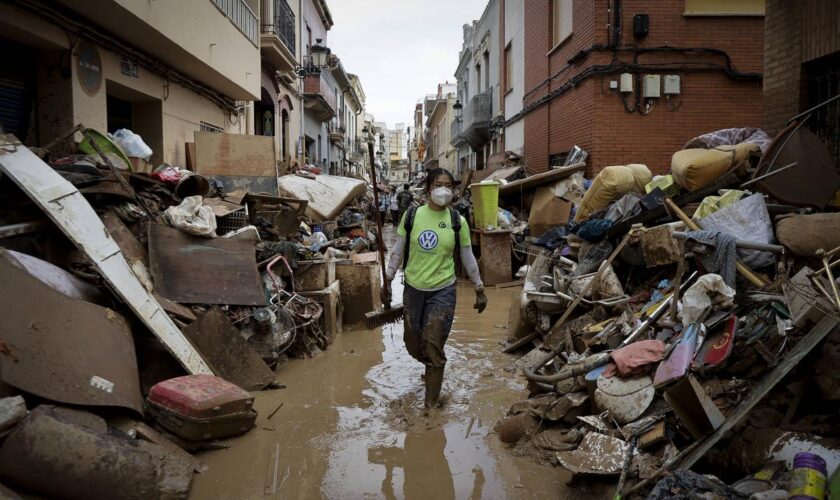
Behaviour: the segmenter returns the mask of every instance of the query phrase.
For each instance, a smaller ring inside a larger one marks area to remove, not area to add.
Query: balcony
[[[329,133],[330,141],[338,146],[343,149],[345,146],[345,142],[346,128],[343,124],[339,123],[331,123],[329,126]]]
[[[257,17],[254,13],[243,0],[211,0],[214,5],[223,13],[238,30],[256,46],[258,44]]]
[[[457,148],[467,143],[465,136],[463,135],[462,124],[462,120],[456,118],[451,124],[451,136],[450,145]]]
[[[463,133],[464,138],[474,150],[479,149],[488,143],[490,139],[490,125],[492,114],[492,91],[488,90],[480,94],[473,96],[468,103],[464,106],[462,115]]]
[[[307,76],[304,80],[304,105],[307,111],[316,119],[322,122],[328,122],[336,116],[337,104],[336,93],[327,72],[324,71],[319,74],[312,74]]]
[[[260,46],[262,57],[277,70],[283,72],[292,71],[296,65],[296,20],[295,15],[286,0],[267,0],[262,3],[262,21],[271,21],[261,25]]]

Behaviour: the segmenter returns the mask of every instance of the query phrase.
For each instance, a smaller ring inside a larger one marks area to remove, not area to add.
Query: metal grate
[[[217,234],[221,236],[237,230],[250,224],[248,214],[247,206],[243,206],[243,208],[225,216],[216,218],[217,224]]]
[[[295,15],[288,4],[286,0],[274,0],[274,9],[273,24],[262,24],[262,33],[269,33],[277,35],[294,55],[296,47],[296,28]]]
[[[808,79],[808,95],[809,107],[814,106],[840,94],[840,54],[831,55],[806,64],[806,72]],[[834,161],[835,168],[840,170],[840,100],[836,100],[815,111],[807,121],[808,128],[818,136],[826,145]]]
[[[243,0],[210,0],[231,22],[237,29],[251,41],[251,43],[258,47],[259,43],[258,18]]]
[[[205,132],[209,132],[222,133],[225,131],[221,127],[211,124],[207,122],[201,121],[200,124],[200,131]]]

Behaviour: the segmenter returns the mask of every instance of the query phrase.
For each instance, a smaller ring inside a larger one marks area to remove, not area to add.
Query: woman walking
[[[457,253],[474,287],[476,298],[474,307],[480,313],[485,309],[487,301],[475,257],[472,253],[469,228],[465,219],[449,206],[453,197],[454,179],[450,172],[438,167],[427,174],[425,189],[429,202],[419,207],[411,207],[398,224],[397,237],[386,272],[385,293],[390,294],[390,285],[400,265],[404,261],[404,342],[410,355],[425,365],[425,406],[430,409],[438,405],[446,359],[444,345],[449,335],[454,317],[456,301],[456,284],[455,265]],[[391,301],[387,295],[384,300]]]

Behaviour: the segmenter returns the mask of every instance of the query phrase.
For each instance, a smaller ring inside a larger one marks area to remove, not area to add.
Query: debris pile
[[[83,498],[185,498],[194,472],[204,468],[189,452],[227,446],[220,440],[250,431],[257,416],[250,391],[281,388],[276,375],[288,357],[310,357],[329,347],[346,322],[358,324],[379,299],[378,269],[373,251],[379,240],[365,216],[371,201],[363,180],[304,173],[277,178],[269,194],[230,187],[263,185],[263,178],[209,175],[164,164],[142,173],[133,167],[153,154],[139,136],[124,130],[110,137],[79,125],[65,135],[83,137],[77,154],[58,156],[46,149],[28,150],[12,135],[0,135],[0,218],[0,305],[4,319],[0,334],[0,483],[37,495]],[[193,155],[209,157],[198,143]],[[56,472],[48,482],[43,481],[44,470]],[[344,310],[361,311],[361,320]]]
[[[669,175],[654,176],[644,164],[604,167],[592,181],[583,178],[582,166],[563,167],[502,185],[501,192],[517,191],[505,208],[528,223],[513,251],[524,254],[524,286],[518,302],[511,307],[507,351],[522,355],[510,368],[528,378],[530,397],[514,405],[497,427],[500,439],[516,451],[565,468],[578,475],[615,476],[619,495],[650,493],[650,498],[669,498],[681,492],[706,492],[718,498],[745,498],[757,493],[822,498],[831,487],[840,488],[840,383],[835,366],[840,356],[840,301],[835,267],[840,260],[840,232],[830,230],[840,222],[840,175],[825,160],[824,148],[804,128],[792,126],[772,140],[756,129],[724,130],[696,138],[674,154]],[[693,468],[721,479],[690,472]]]

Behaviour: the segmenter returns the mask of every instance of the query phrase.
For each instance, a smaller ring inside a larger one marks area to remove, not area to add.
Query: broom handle
[[[368,142],[368,148],[370,163],[370,173],[374,196],[374,201],[375,205],[374,209],[375,219],[379,239],[378,250],[378,254],[382,277],[383,285],[388,296],[390,296],[390,287],[386,278],[386,273],[384,251],[384,237],[382,229],[382,224],[379,207],[379,200],[374,159],[374,149],[373,142]]]

